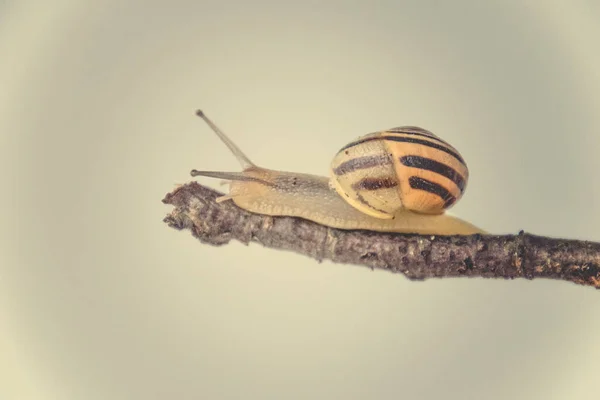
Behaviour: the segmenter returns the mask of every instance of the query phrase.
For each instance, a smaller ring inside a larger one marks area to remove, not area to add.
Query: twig
[[[353,264],[402,273],[411,280],[422,280],[434,277],[476,277],[512,279],[517,278],[542,278],[563,280],[600,289],[600,243],[535,236],[522,231],[516,235],[429,236],[363,231],[348,231],[330,228],[301,218],[264,216],[248,212],[238,207],[231,200],[216,204],[215,199],[223,194],[192,181],[177,188],[163,199],[163,203],[173,205],[174,209],[163,221],[175,229],[188,229],[203,243],[220,246],[234,239],[244,243],[257,242],[266,247],[297,252],[321,261],[327,259],[337,263]]]

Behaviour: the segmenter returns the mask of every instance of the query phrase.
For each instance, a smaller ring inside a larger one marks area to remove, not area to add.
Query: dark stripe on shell
[[[338,154],[343,151],[351,147],[353,147],[362,143],[363,143],[375,140],[379,140],[382,138],[379,136],[371,136],[369,137],[362,137],[362,138],[355,141],[351,142],[342,148],[338,151]],[[369,135],[364,135],[367,136]]]
[[[462,157],[458,153],[451,149],[441,144],[434,142],[414,138],[406,137],[392,136],[388,135],[386,136],[377,136],[365,138],[354,142],[352,142],[342,148],[338,153],[356,145],[375,140],[388,140],[397,142],[401,142],[419,144],[423,145],[427,147],[434,148],[444,152],[454,157],[458,160],[463,164],[466,165]],[[434,137],[430,139],[436,140]]]
[[[333,169],[334,175],[343,175],[357,170],[370,168],[388,164],[390,164],[392,161],[389,156],[385,155],[378,155],[374,156],[367,156],[354,158],[344,162],[340,164],[340,165]]]
[[[409,184],[411,188],[428,192],[438,196],[444,200],[444,209],[449,207],[455,203],[456,199],[447,189],[440,185],[436,183],[419,177],[411,176],[409,179]]]
[[[389,177],[385,177],[381,178],[364,178],[357,182],[352,185],[353,190],[361,190],[372,191],[380,189],[384,189],[396,187],[398,183],[396,179]]]
[[[453,168],[436,160],[424,157],[411,155],[400,157],[400,161],[403,165],[433,172],[443,176],[454,182],[461,192],[462,193],[465,187],[465,179],[460,173]]]
[[[451,149],[442,145],[437,143],[419,139],[404,137],[387,136],[383,136],[382,139],[387,140],[398,142],[412,143],[416,144],[420,144],[427,147],[434,148],[438,150],[442,151],[452,156],[458,160],[463,164],[465,164],[464,160],[458,153]]]
[[[451,145],[431,132],[422,128],[411,126],[404,126],[402,127],[398,127],[387,130],[386,132],[404,134],[429,138],[434,139],[449,146]]]

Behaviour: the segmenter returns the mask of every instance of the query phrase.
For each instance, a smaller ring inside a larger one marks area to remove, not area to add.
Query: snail
[[[241,163],[242,172],[206,171],[191,170],[191,175],[218,178],[230,182],[230,193],[217,198],[217,202],[232,200],[239,208],[262,215],[300,217],[333,228],[348,230],[360,230],[437,235],[467,235],[485,232],[474,225],[444,213],[461,198],[465,190],[469,174],[465,161],[455,148],[432,133],[422,128],[407,126],[367,134],[341,148],[332,161],[329,177],[267,169],[255,164],[199,109],[196,114],[203,119]]]

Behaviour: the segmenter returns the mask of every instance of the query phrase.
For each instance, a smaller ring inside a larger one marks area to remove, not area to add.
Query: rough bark
[[[264,216],[248,212],[238,207],[231,201],[216,203],[214,199],[223,194],[192,181],[177,188],[163,199],[163,203],[173,205],[175,209],[163,219],[170,226],[179,230],[188,229],[203,243],[220,246],[234,239],[244,243],[257,242],[265,247],[296,252],[320,260],[328,259],[334,262],[359,265],[401,273],[411,280],[422,280],[435,277],[475,277],[511,279],[518,278],[532,279],[537,278],[557,279],[600,288],[600,243],[543,237],[521,232],[514,235],[431,236],[363,231],[348,231],[330,228],[301,218]]]

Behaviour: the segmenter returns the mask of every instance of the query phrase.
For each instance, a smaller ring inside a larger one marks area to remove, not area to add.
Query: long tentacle
[[[241,150],[232,140],[211,121],[201,110],[197,110],[196,113],[199,117],[201,117],[218,136],[222,141],[230,150],[239,161],[241,165],[243,170],[255,166],[255,165]]]
[[[232,181],[251,181],[260,183],[265,185],[272,186],[275,184],[260,178],[248,175],[243,172],[236,172],[214,171],[199,171],[194,169],[190,173],[192,177],[198,176],[202,176],[215,178],[227,180]]]

